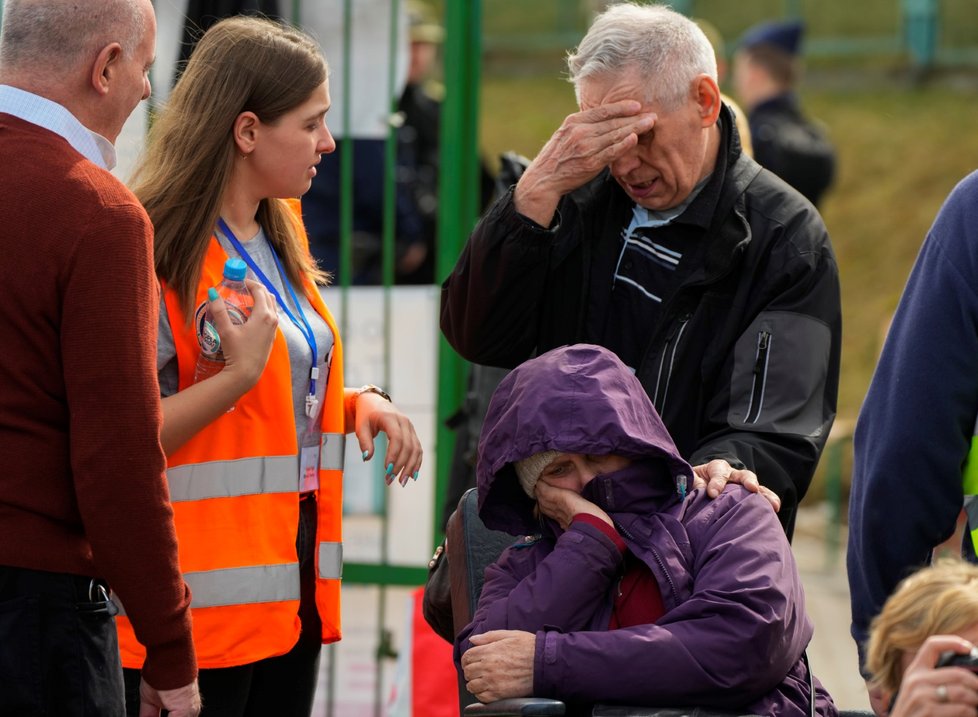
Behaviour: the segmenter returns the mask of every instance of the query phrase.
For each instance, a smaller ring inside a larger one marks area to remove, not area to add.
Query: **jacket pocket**
[[[826,414],[832,408],[824,402],[831,346],[831,334],[827,324],[810,316],[791,312],[774,311],[761,313],[740,336],[735,345],[727,411],[727,422],[733,429],[815,437],[821,434],[828,418]]]

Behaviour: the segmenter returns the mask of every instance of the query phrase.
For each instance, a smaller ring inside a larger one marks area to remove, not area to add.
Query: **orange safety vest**
[[[247,664],[289,651],[301,633],[298,612],[300,593],[299,567],[295,545],[299,514],[299,465],[289,359],[285,338],[279,330],[265,370],[256,385],[238,401],[234,410],[221,416],[168,456],[167,475],[178,541],[180,567],[192,593],[193,634],[199,668],[219,668]],[[342,564],[342,474],[345,439],[343,361],[338,328],[315,286],[310,282],[305,288],[306,297],[331,328],[334,342],[324,401],[317,501],[316,604],[323,624],[323,643],[340,640],[340,584]],[[176,347],[180,391],[192,383],[199,348],[193,326],[188,326],[175,293],[164,285],[164,297]],[[213,237],[204,260],[196,303],[206,300],[207,289],[220,283],[227,255]],[[123,666],[141,669],[146,651],[137,641],[123,608],[117,622]]]

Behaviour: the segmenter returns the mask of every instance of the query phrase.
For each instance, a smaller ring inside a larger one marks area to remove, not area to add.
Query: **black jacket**
[[[759,104],[749,113],[748,118],[753,147],[753,155],[757,162],[783,179],[812,202],[817,205],[834,180],[836,163],[835,150],[820,126],[805,117],[794,93],[787,93],[769,99]]]
[[[719,197],[698,196],[686,211],[695,211],[700,201],[716,201],[702,262],[663,307],[655,326],[635,328],[648,334],[648,345],[636,372],[685,458],[694,466],[717,457],[752,470],[783,499],[780,518],[790,538],[797,504],[806,492],[836,412],[841,338],[840,292],[837,267],[824,224],[813,206],[785,183],[741,153],[731,116],[724,110],[725,155],[716,165],[722,176]],[[633,203],[607,172],[561,200],[557,225],[545,230],[515,212],[511,193],[498,201],[476,228],[442,290],[441,327],[447,339],[466,360],[510,368],[533,355],[566,344],[597,340],[587,334],[588,314],[598,309],[603,291],[592,291],[592,284],[609,286],[614,267],[601,260],[600,243],[617,245]]]

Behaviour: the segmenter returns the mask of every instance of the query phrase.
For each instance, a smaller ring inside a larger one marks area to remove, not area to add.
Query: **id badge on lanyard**
[[[322,435],[319,418],[319,403],[314,395],[307,397],[306,406],[307,419],[306,428],[302,435],[300,449],[299,488],[300,492],[318,490],[319,484],[319,473],[322,445]],[[326,358],[327,382],[329,372],[332,362],[334,346],[330,350]],[[318,379],[318,369],[315,373]]]
[[[317,430],[307,430],[302,437],[302,444],[300,450],[299,491],[304,492],[317,490],[319,486],[319,472],[321,441],[321,433]]]
[[[314,394],[306,396],[306,429],[301,436],[298,490],[302,492],[317,490],[319,486],[318,476],[322,441],[322,434],[319,428],[318,413],[318,402]],[[318,370],[314,370],[314,375],[318,376]],[[314,382],[311,386],[315,386]]]

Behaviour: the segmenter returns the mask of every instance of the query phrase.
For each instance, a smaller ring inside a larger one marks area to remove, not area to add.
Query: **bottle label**
[[[220,336],[207,311],[207,302],[203,301],[197,308],[195,312],[195,324],[197,340],[203,354],[209,357],[215,357],[221,353],[221,341]],[[237,305],[228,301],[224,301],[231,323],[239,325],[245,323],[249,315]]]
[[[215,327],[209,319],[206,309],[208,303],[202,302],[195,312],[195,324],[197,340],[203,354],[209,357],[215,357],[220,351],[220,337]]]
[[[247,320],[250,313],[245,313],[240,306],[239,306],[226,300],[225,305],[227,309],[228,315],[232,323],[236,325],[244,324]]]

